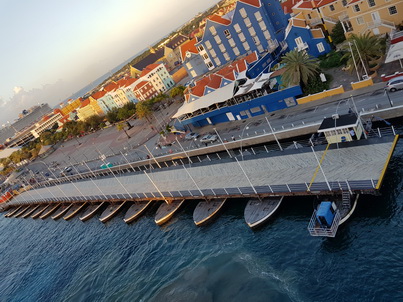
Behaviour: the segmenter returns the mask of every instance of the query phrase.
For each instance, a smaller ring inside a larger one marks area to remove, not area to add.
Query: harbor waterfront
[[[156,208],[152,207],[142,216],[132,224],[123,223],[124,211],[105,224],[98,222],[99,214],[84,223],[76,217],[68,221],[51,219],[39,220],[16,218],[8,219],[1,215],[0,254],[0,272],[3,278],[0,288],[0,300],[10,301],[268,301],[400,301],[403,297],[399,281],[403,278],[402,260],[403,196],[403,142],[399,141],[384,178],[380,196],[361,195],[353,217],[339,228],[336,238],[324,238],[310,237],[307,231],[307,225],[314,206],[314,197],[285,197],[278,212],[266,226],[254,231],[246,226],[243,213],[248,199],[234,199],[224,207],[220,217],[210,224],[199,228],[194,226],[193,211],[198,201],[191,201],[177,212],[172,220],[161,228],[154,223]]]

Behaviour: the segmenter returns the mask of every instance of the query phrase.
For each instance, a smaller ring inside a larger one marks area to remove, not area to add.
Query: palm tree
[[[136,111],[137,117],[141,119],[144,118],[151,124],[152,124],[151,117],[152,119],[152,111],[150,105],[147,101],[142,101],[136,104]]]
[[[292,50],[282,57],[282,61],[281,62],[285,64],[285,70],[282,76],[282,81],[288,86],[301,84],[306,85],[308,82],[309,78],[314,77],[318,74],[319,68],[319,64],[317,59],[310,56],[304,51]]]
[[[374,36],[368,32],[362,35],[358,35],[352,34],[347,41],[348,43],[343,46],[343,50],[347,53],[342,57],[348,59],[347,64],[349,66],[353,66],[357,65],[358,73],[362,74],[366,71],[368,71],[370,61],[380,57],[384,54],[385,48],[382,44],[382,40],[378,37]],[[352,72],[353,68],[350,69]]]

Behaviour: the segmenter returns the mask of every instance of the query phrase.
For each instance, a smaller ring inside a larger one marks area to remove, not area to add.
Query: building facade
[[[283,46],[280,42],[284,40],[288,17],[284,14],[279,2],[274,0],[239,0],[236,5],[234,10],[223,16],[214,15],[207,20],[204,33],[202,38],[196,45],[200,55],[202,56],[206,65],[210,70],[216,67],[223,65],[239,56],[251,51],[256,51],[259,53],[267,52],[273,54],[273,60],[280,52]]]
[[[172,77],[168,72],[164,65],[165,64],[150,64],[145,68],[141,74],[141,78],[143,81],[147,81],[151,83],[156,91],[160,93],[163,93],[170,89],[175,85],[174,81]]]
[[[180,52],[181,60],[187,72],[190,77],[195,78],[204,74],[209,71],[203,59],[197,50],[195,45],[197,41],[194,38],[183,44],[180,48]]]

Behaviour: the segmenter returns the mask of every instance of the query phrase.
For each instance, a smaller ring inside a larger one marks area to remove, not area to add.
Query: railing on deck
[[[317,222],[316,215],[317,210],[314,210],[314,211],[308,226],[308,230],[311,236],[312,236],[335,237],[341,219],[339,210],[336,210],[335,216],[333,220],[332,224],[329,228],[325,227],[323,227]]]

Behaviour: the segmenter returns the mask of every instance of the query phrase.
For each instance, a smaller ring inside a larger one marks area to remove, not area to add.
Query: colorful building
[[[151,64],[146,67],[142,72],[140,77],[143,81],[147,81],[151,83],[154,87],[155,90],[160,93],[163,93],[172,88],[175,84],[171,76],[168,72],[164,65],[164,64],[159,63],[161,64]]]
[[[60,105],[61,114],[64,116],[69,114],[81,106],[82,98],[78,98],[75,100],[69,99],[66,104],[62,103]]]
[[[147,81],[140,81],[134,88],[133,90],[136,97],[139,101],[144,101],[152,98],[157,96],[159,93],[154,87],[151,82]]]
[[[279,2],[275,0],[239,0],[236,5],[234,10],[223,16],[213,15],[207,20],[204,33],[202,38],[196,45],[200,55],[202,56],[206,65],[210,70],[214,68],[225,64],[250,51],[256,51],[259,53],[267,52],[272,54],[272,60],[274,60],[284,47],[283,42],[287,25],[287,17],[284,13]]]
[[[91,116],[95,115],[99,115],[99,114],[94,108],[91,104],[91,100],[88,98],[87,98],[82,101],[81,105],[77,110],[77,115],[79,119],[79,120],[84,121],[90,117]]]
[[[181,60],[187,72],[190,77],[195,78],[204,74],[209,71],[203,59],[197,50],[195,45],[197,41],[193,38],[180,46],[180,52]]]

